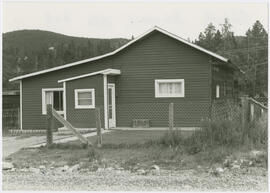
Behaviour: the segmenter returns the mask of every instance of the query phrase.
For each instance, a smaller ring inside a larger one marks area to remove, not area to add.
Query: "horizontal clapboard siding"
[[[42,129],[46,127],[46,117],[41,115],[41,88],[47,88],[62,87],[62,84],[58,84],[57,80],[63,79],[110,68],[121,69],[121,75],[107,78],[109,82],[115,82],[116,90],[116,126],[131,126],[133,119],[150,119],[150,126],[168,126],[168,105],[171,101],[175,103],[175,121],[178,126],[196,126],[203,117],[208,116],[210,103],[210,62],[211,58],[210,56],[173,39],[159,32],[154,32],[113,56],[89,63],[82,64],[77,66],[52,72],[29,78],[23,79],[23,129]],[[155,98],[154,79],[185,79],[185,98]],[[72,111],[73,101],[70,95],[71,102],[67,101],[68,110],[67,115],[67,119],[73,113],[75,118],[70,121],[80,128],[86,125],[91,121],[85,119],[91,117],[90,112],[83,113],[85,117],[81,118],[81,112],[76,111]],[[73,89],[81,85],[86,86],[87,79],[80,79],[73,83],[67,83],[67,89]],[[103,81],[92,80],[89,78],[90,84],[97,84],[98,89],[102,94]],[[98,101],[100,101],[101,109],[103,111],[102,96],[99,92]]]
[[[201,119],[208,116],[210,101],[210,88],[209,84],[210,78],[210,57],[182,43],[175,41],[160,33],[153,33],[152,35],[137,43],[128,50],[118,54],[118,57],[114,64],[115,68],[121,67],[121,75],[117,79],[116,89],[118,93],[116,99],[117,126],[132,126],[132,119],[150,119],[150,126],[168,126],[168,106],[171,101],[175,104],[175,124],[178,126],[198,126]],[[155,79],[185,79],[185,98],[155,98],[155,87],[154,85]]]
[[[77,89],[95,89],[95,106],[100,108],[102,124],[103,126],[104,121],[103,117],[104,113],[103,108],[104,110],[103,89],[103,76],[101,75],[95,75],[97,76],[88,77],[67,82],[66,84],[67,96],[67,102],[66,100],[67,108],[67,119],[74,127],[79,128],[94,128],[96,124],[95,121],[95,110],[93,109],[75,109],[75,99],[74,90]]]
[[[111,64],[111,60],[106,59],[99,61],[90,63],[81,64],[81,65],[48,73],[28,78],[22,80],[23,82],[23,90],[22,88],[23,95],[22,99],[23,103],[23,107],[22,111],[23,117],[23,129],[46,129],[46,116],[42,114],[42,101],[41,92],[42,88],[56,88],[63,87],[62,83],[60,84],[56,81],[63,79],[79,75],[97,71],[102,70],[108,68]]]

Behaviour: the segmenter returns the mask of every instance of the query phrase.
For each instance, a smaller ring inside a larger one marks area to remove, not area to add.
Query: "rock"
[[[55,170],[58,172],[65,172],[70,168],[68,167],[70,166],[66,165],[62,167],[59,167]]]
[[[159,166],[155,165],[152,165],[150,168],[150,173],[153,175],[160,175],[160,170]]]
[[[146,173],[147,172],[143,169],[140,169],[135,172],[140,175],[145,175]]]
[[[217,170],[216,171],[219,173],[223,173],[224,171],[224,169],[220,167],[215,169]]]
[[[13,168],[9,171],[15,172],[16,170],[16,168]]]
[[[36,174],[40,173],[40,169],[36,168],[31,168],[33,167],[29,168],[29,171],[33,173],[37,173]]]
[[[99,168],[95,171],[100,172],[102,172],[106,169],[102,168]]]
[[[13,163],[9,162],[2,162],[2,170],[11,170],[13,167],[14,169],[14,167]]]
[[[107,168],[106,169],[106,170],[111,171],[115,168],[109,167]]]
[[[68,162],[66,161],[61,161],[57,162],[53,164],[55,167],[59,167],[67,165]]]
[[[75,164],[77,165],[74,165],[68,169],[68,172],[74,172],[79,170],[80,169],[80,165],[79,164]]]
[[[64,172],[68,170],[70,168],[68,167],[70,166],[66,165],[62,168],[62,172],[63,170]]]
[[[240,165],[236,164],[233,164],[232,167],[232,169],[240,169]]]
[[[22,172],[29,172],[29,168],[23,168],[19,170]]]
[[[45,170],[47,168],[43,165],[41,165],[40,164],[39,169],[41,169]]]
[[[13,159],[10,157],[6,157],[5,160],[7,161],[11,161]]]
[[[261,151],[254,150],[250,152],[250,153],[252,157],[256,157],[260,156],[264,154],[264,153],[265,152]]]

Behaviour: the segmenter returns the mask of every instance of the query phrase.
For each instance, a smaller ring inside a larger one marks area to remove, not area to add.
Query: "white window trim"
[[[47,111],[46,107],[47,108],[46,106],[45,99],[45,92],[48,91],[64,91],[64,89],[62,88],[43,88],[42,91],[42,114],[45,115],[47,114],[46,110]],[[60,114],[64,114],[65,111],[64,110],[62,111],[56,111]]]
[[[220,98],[220,86],[218,85],[216,85],[216,98]]]
[[[74,96],[75,100],[75,109],[91,109],[95,108],[95,89],[91,88],[92,89],[75,89],[74,92],[75,98]],[[78,93],[81,92],[91,92],[92,96],[92,105],[79,105],[78,102]]]
[[[155,97],[158,98],[172,98],[181,97],[185,97],[185,84],[184,79],[156,79],[155,82]],[[182,91],[184,91],[180,94],[165,94],[161,95],[159,92],[159,83],[177,83],[179,82],[183,84],[181,84],[182,86]]]

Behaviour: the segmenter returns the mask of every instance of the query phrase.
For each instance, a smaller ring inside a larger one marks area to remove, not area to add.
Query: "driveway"
[[[8,157],[10,155],[18,151],[22,148],[28,147],[32,147],[34,148],[46,145],[46,136],[33,136],[29,137],[4,137],[2,138],[3,144],[2,142],[3,147],[2,152],[2,158]],[[54,143],[64,143],[66,142],[78,140],[78,138],[74,136],[68,135],[54,135],[53,137]],[[92,132],[90,133],[85,134],[82,136],[88,137],[97,135],[97,133],[96,132]],[[112,132],[111,131],[111,130],[103,130],[102,133]]]

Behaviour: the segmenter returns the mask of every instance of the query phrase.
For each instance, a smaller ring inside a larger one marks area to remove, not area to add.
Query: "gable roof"
[[[156,31],[160,32],[183,43],[214,57],[224,62],[228,62],[230,60],[228,59],[208,50],[205,49],[182,38],[159,27],[156,26],[154,27],[143,34],[137,37],[131,41],[117,49],[112,52],[106,54],[91,58],[63,65],[35,72],[20,76],[11,79],[8,81],[14,81],[19,80],[30,77],[46,73],[66,68],[70,67],[89,62],[98,60],[104,58],[114,55],[134,43],[151,33],[151,32]]]

